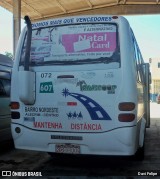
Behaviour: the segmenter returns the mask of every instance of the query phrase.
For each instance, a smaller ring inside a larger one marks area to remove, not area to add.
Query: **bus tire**
[[[145,147],[144,144],[142,148],[141,146],[137,151],[135,155],[135,160],[140,161],[144,160],[144,155],[145,157],[144,153],[145,155]]]
[[[57,154],[58,153],[48,152],[49,156],[50,154],[51,160],[52,160],[58,164],[61,162],[62,158],[62,156]]]

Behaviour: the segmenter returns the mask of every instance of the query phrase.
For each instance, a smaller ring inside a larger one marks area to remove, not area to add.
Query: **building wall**
[[[151,100],[154,101],[156,100],[156,97],[159,92],[160,94],[160,58],[151,58],[150,60],[149,58],[150,68],[150,69],[152,77],[151,92]]]

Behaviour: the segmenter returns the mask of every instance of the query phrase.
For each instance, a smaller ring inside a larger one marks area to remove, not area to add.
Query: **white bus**
[[[12,139],[11,130],[11,119],[10,102],[10,97],[11,79],[11,71],[13,64],[13,60],[8,57],[4,55],[0,54],[0,142],[4,142],[4,141]]]
[[[149,65],[144,63],[142,56],[133,33],[129,24],[126,19],[120,16],[96,15],[98,16],[82,16],[61,18],[42,21],[31,24],[29,18],[25,16],[27,26],[21,34],[18,46],[13,70],[11,95],[12,123],[12,133],[14,140],[15,148],[49,152],[54,154],[59,153],[65,154],[98,155],[131,156],[137,153],[138,150],[143,156],[144,148],[145,127],[149,127]]]

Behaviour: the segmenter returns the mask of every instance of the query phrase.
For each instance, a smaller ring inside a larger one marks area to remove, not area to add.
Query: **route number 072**
[[[52,77],[52,73],[41,73],[41,78],[51,78]]]

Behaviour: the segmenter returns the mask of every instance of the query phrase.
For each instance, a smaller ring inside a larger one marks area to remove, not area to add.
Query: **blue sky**
[[[145,61],[148,61],[149,58],[155,58],[159,57],[160,59],[160,31],[159,33],[160,25],[160,15],[143,15],[141,16],[137,15],[135,16],[125,16],[128,20],[133,30],[140,48],[142,53],[142,55]],[[0,7],[0,53],[4,55],[6,51],[9,52],[13,53],[13,18],[12,13]],[[22,28],[24,27],[24,23],[22,23]]]
[[[141,50],[143,57],[147,62],[149,58],[155,58],[159,57],[160,59],[160,30],[159,32],[160,26],[160,15],[143,15],[141,16],[125,16],[129,22],[131,27],[132,27],[134,33],[137,41]]]

